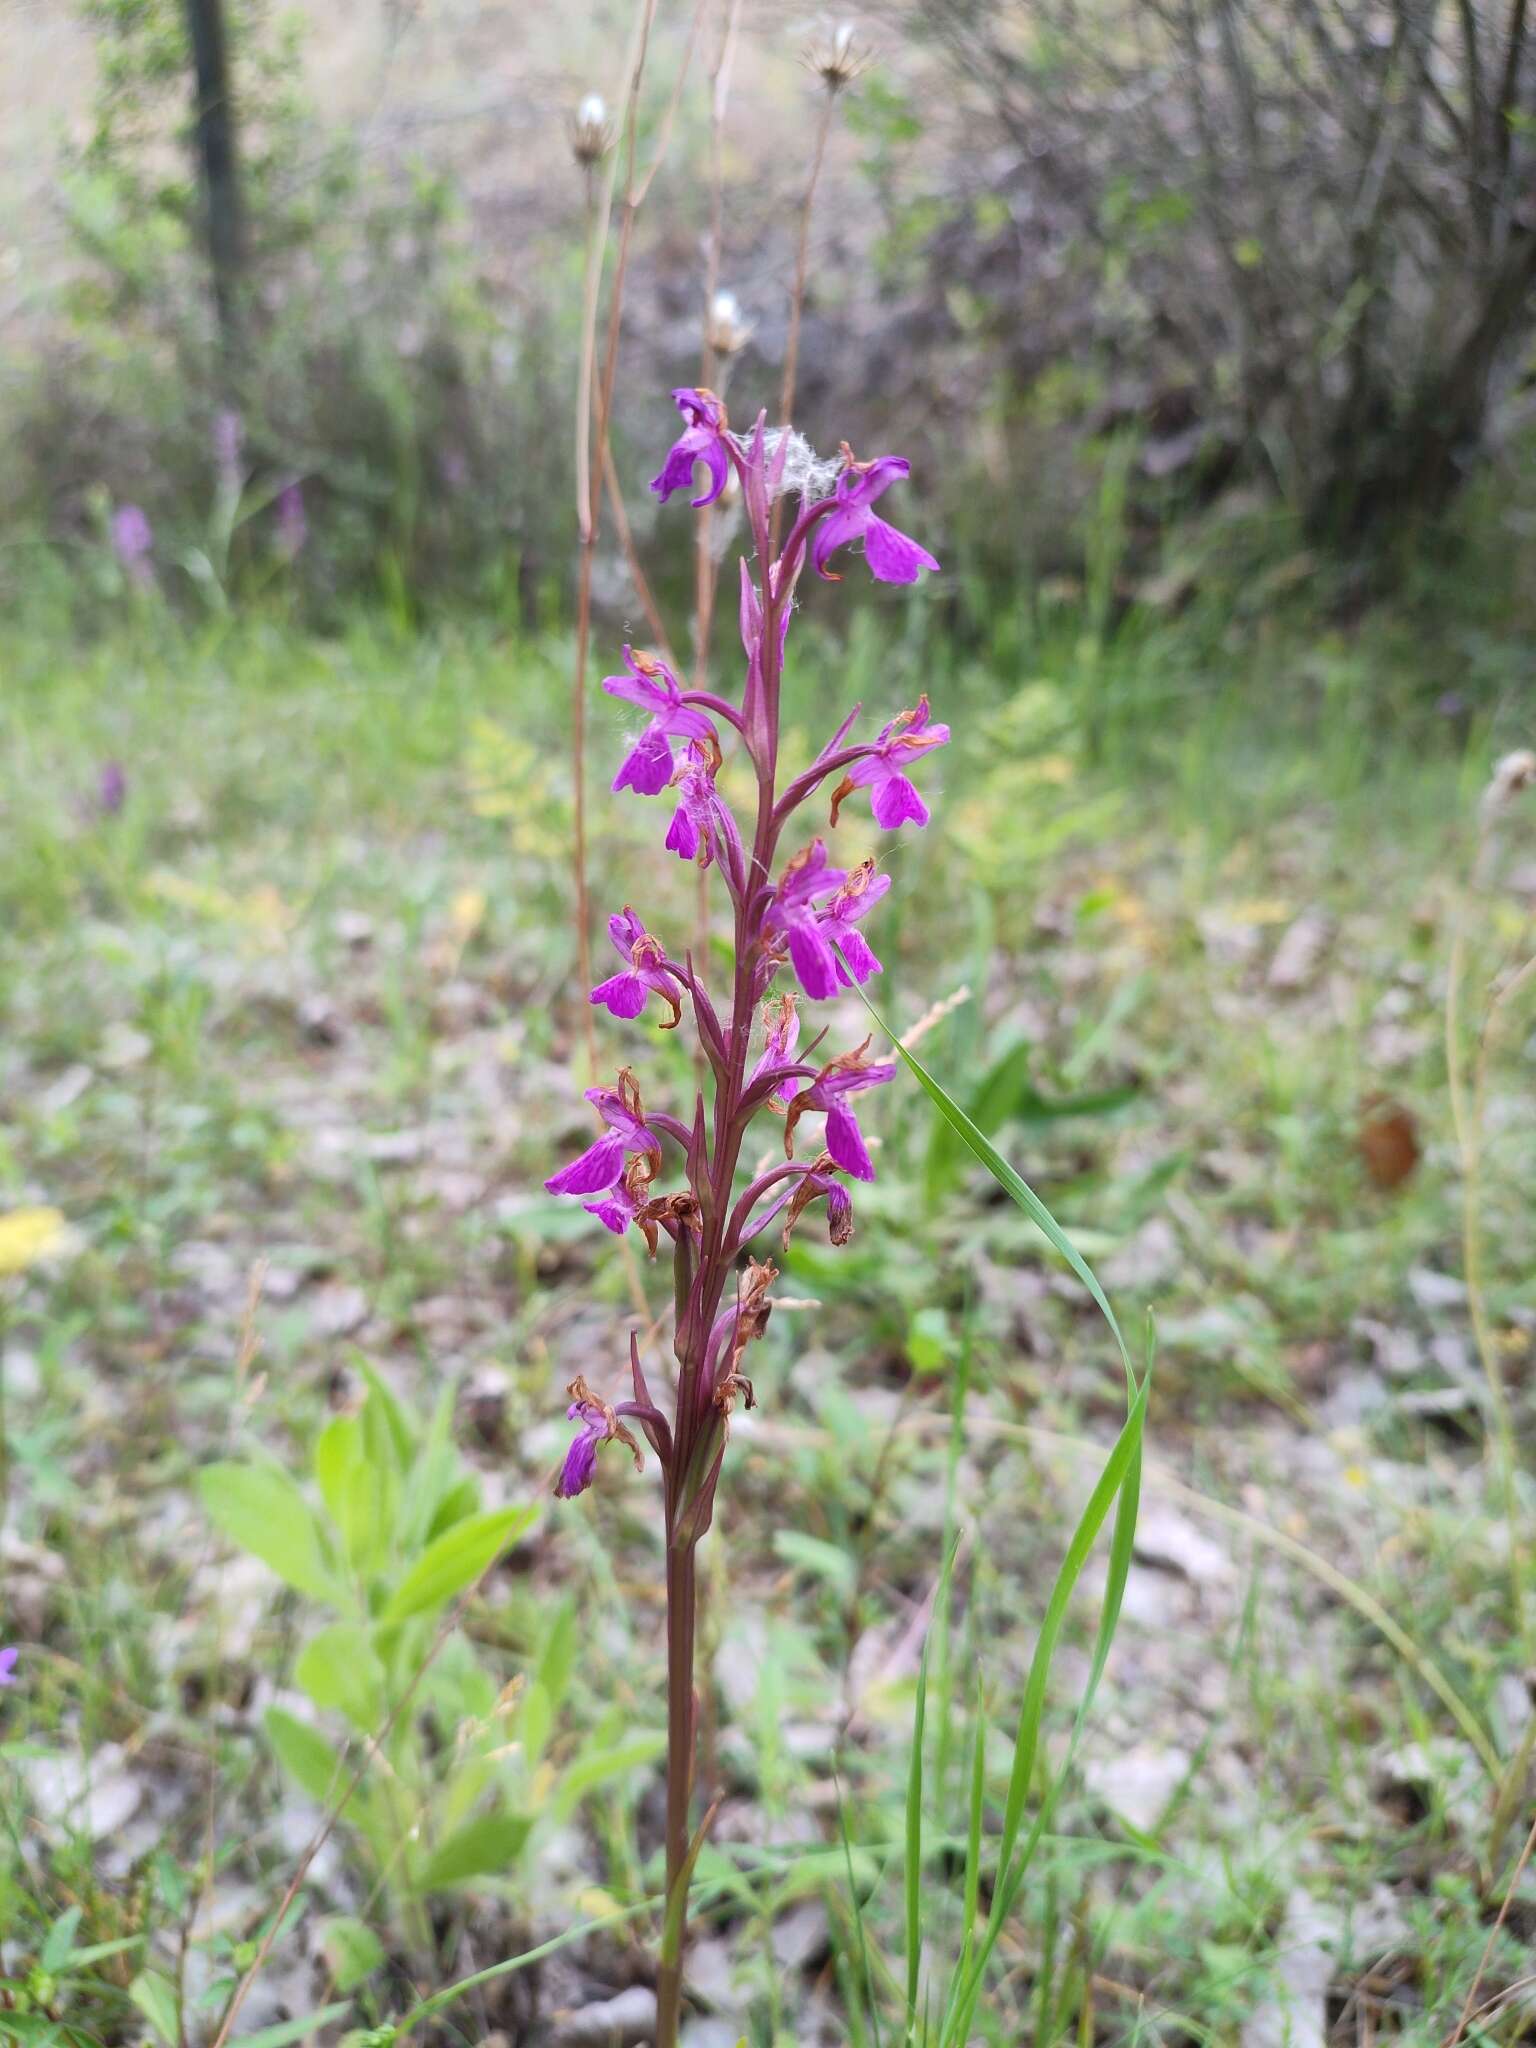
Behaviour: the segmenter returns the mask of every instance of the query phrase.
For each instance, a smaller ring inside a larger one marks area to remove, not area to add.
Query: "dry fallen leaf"
[[[1421,1153],[1417,1122],[1411,1110],[1392,1098],[1373,1093],[1362,1104],[1356,1143],[1374,1187],[1388,1192],[1402,1185],[1416,1169]]]

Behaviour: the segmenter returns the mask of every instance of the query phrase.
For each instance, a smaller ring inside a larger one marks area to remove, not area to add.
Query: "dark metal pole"
[[[203,192],[205,233],[216,311],[225,348],[234,348],[240,323],[239,290],[244,263],[244,223],[234,107],[229,78],[228,46],[223,0],[185,0],[195,79],[195,146]]]

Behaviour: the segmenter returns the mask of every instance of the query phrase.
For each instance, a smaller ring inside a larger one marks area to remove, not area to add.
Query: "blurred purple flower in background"
[[[7,1687],[16,1683],[16,1668],[20,1652],[15,1646],[0,1649],[0,1687]]]
[[[126,799],[127,781],[125,770],[119,761],[111,759],[102,764],[98,777],[96,796],[97,808],[102,815],[113,816],[120,812]]]
[[[283,487],[276,499],[277,536],[279,551],[290,562],[304,549],[308,536],[308,524],[301,481],[294,479]]]
[[[232,495],[238,495],[241,487],[241,464],[244,442],[243,422],[239,413],[230,408],[222,408],[215,414],[212,431],[212,443],[220,486]]]
[[[150,558],[153,548],[153,530],[146,514],[138,505],[130,503],[121,506],[113,513],[110,526],[111,545],[121,566],[133,581],[146,587],[154,580]]]

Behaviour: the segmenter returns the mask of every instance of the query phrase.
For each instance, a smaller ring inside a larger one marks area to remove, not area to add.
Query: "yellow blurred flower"
[[[50,1207],[32,1207],[0,1213],[0,1278],[20,1275],[60,1243],[65,1233],[65,1220],[60,1211]]]

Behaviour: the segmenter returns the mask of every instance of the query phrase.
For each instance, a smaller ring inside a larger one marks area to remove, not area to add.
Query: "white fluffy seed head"
[[[717,356],[728,358],[740,352],[751,337],[752,328],[745,320],[735,293],[722,289],[715,293],[711,302],[706,325],[707,340],[710,348]]]
[[[571,122],[570,133],[572,152],[578,164],[589,169],[602,159],[612,145],[612,132],[605,103],[599,94],[589,93],[583,97]]]

